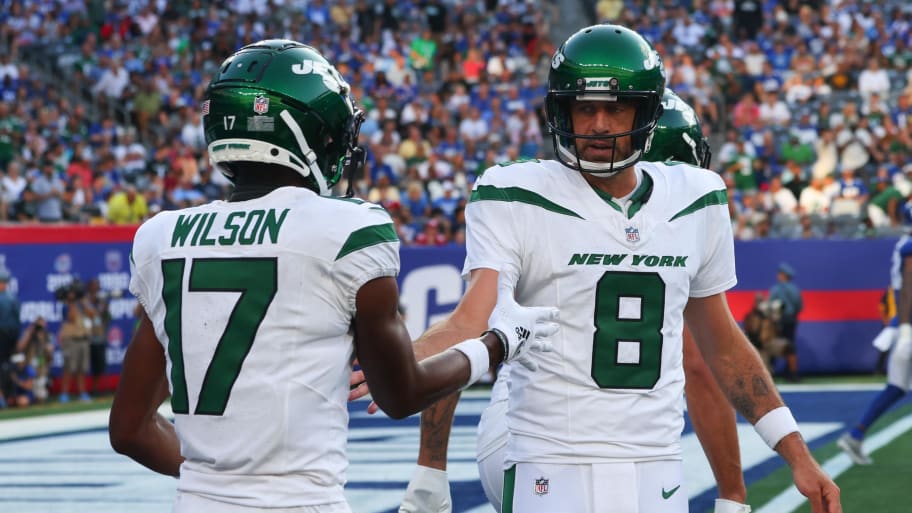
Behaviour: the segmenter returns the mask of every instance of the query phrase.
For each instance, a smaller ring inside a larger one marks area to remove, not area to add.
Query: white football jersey
[[[608,458],[637,461],[680,458],[680,437],[683,427],[683,384],[682,347],[683,311],[689,297],[705,297],[727,290],[736,284],[733,239],[724,184],[718,174],[690,166],[643,162],[636,165],[639,183],[626,209],[601,197],[579,173],[554,161],[532,161],[492,167],[477,181],[467,208],[467,255],[464,274],[481,267],[517,275],[516,300],[526,306],[558,306],[561,328],[553,339],[555,352],[535,355],[542,368],[535,372],[511,364],[508,425],[510,434],[505,462],[592,463]]]
[[[399,242],[388,214],[381,207],[360,201],[323,197],[301,187],[282,187],[260,198],[239,202],[218,201],[190,209],[162,212],[144,223],[136,233],[131,258],[132,275],[130,289],[143,305],[165,350],[175,425],[185,459],[177,489],[250,507],[295,507],[344,501],[343,493],[348,417],[346,404],[353,349],[351,330],[357,292],[366,281],[383,276],[396,276],[399,270]]]

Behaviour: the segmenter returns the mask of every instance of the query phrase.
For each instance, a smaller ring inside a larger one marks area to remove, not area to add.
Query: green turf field
[[[0,410],[0,421],[8,419],[21,418],[52,414],[67,413],[105,409],[109,409],[113,400],[113,396],[103,396],[105,397],[95,398],[90,402],[72,401],[68,403],[64,404],[54,401],[42,404],[33,405],[27,408],[8,408],[4,410]]]
[[[835,479],[841,490],[843,511],[847,513],[907,513],[912,511],[907,499],[912,483],[912,429],[871,454],[875,462],[872,466],[853,466]],[[748,500],[756,511],[774,497],[791,486],[791,475],[787,468],[783,468],[748,487]],[[887,428],[899,419],[912,415],[912,404],[907,404],[887,414],[879,420],[868,434],[868,438]],[[813,452],[818,461],[822,463],[842,453],[833,442]],[[810,505],[806,503],[794,511],[798,513],[811,513]]]

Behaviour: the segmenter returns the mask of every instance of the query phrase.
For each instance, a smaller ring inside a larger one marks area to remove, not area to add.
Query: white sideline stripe
[[[865,439],[866,450],[871,453],[883,447],[912,428],[912,414],[903,417],[871,437]],[[806,498],[800,494],[794,486],[791,486],[762,507],[755,510],[755,513],[790,513],[806,502]],[[823,469],[831,478],[835,479],[853,465],[849,457],[840,450],[840,453],[823,464]]]
[[[40,415],[18,419],[11,419],[0,422],[0,441],[27,437],[42,436],[69,432],[107,427],[110,411],[109,409],[74,413],[66,413],[46,415]],[[170,403],[166,401],[157,411],[167,418],[174,418],[170,407]]]

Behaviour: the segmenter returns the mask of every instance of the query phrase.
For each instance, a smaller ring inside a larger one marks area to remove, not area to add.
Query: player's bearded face
[[[574,132],[583,135],[607,135],[631,131],[636,113],[636,106],[630,102],[620,101],[615,102],[603,101],[576,100],[571,103],[571,116]],[[630,156],[632,152],[631,136],[625,136],[620,138],[610,139],[588,139],[576,138],[576,144],[579,156],[583,160],[594,162],[601,162],[620,161]]]

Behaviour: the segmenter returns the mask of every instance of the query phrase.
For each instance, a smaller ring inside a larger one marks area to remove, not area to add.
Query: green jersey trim
[[[583,217],[569,209],[555,203],[534,192],[518,187],[513,187],[499,188],[495,186],[487,185],[481,185],[472,191],[469,202],[484,201],[484,200],[514,202],[524,203],[540,207],[546,210],[565,215],[582,219]]]
[[[372,246],[383,243],[399,241],[398,237],[392,223],[374,225],[361,228],[351,233],[337,254],[334,260],[338,260],[351,253]]]
[[[715,205],[726,205],[728,202],[726,190],[716,190],[705,194],[696,200],[688,206],[673,216],[669,221],[691,214],[703,208]]]
[[[653,189],[654,181],[648,173],[643,172],[643,178],[640,185],[631,195],[629,199],[630,205],[627,211],[627,218],[630,219],[641,209],[651,196]],[[605,192],[590,184],[590,186],[602,200],[616,211],[623,213],[622,207],[617,204],[612,196]]]

